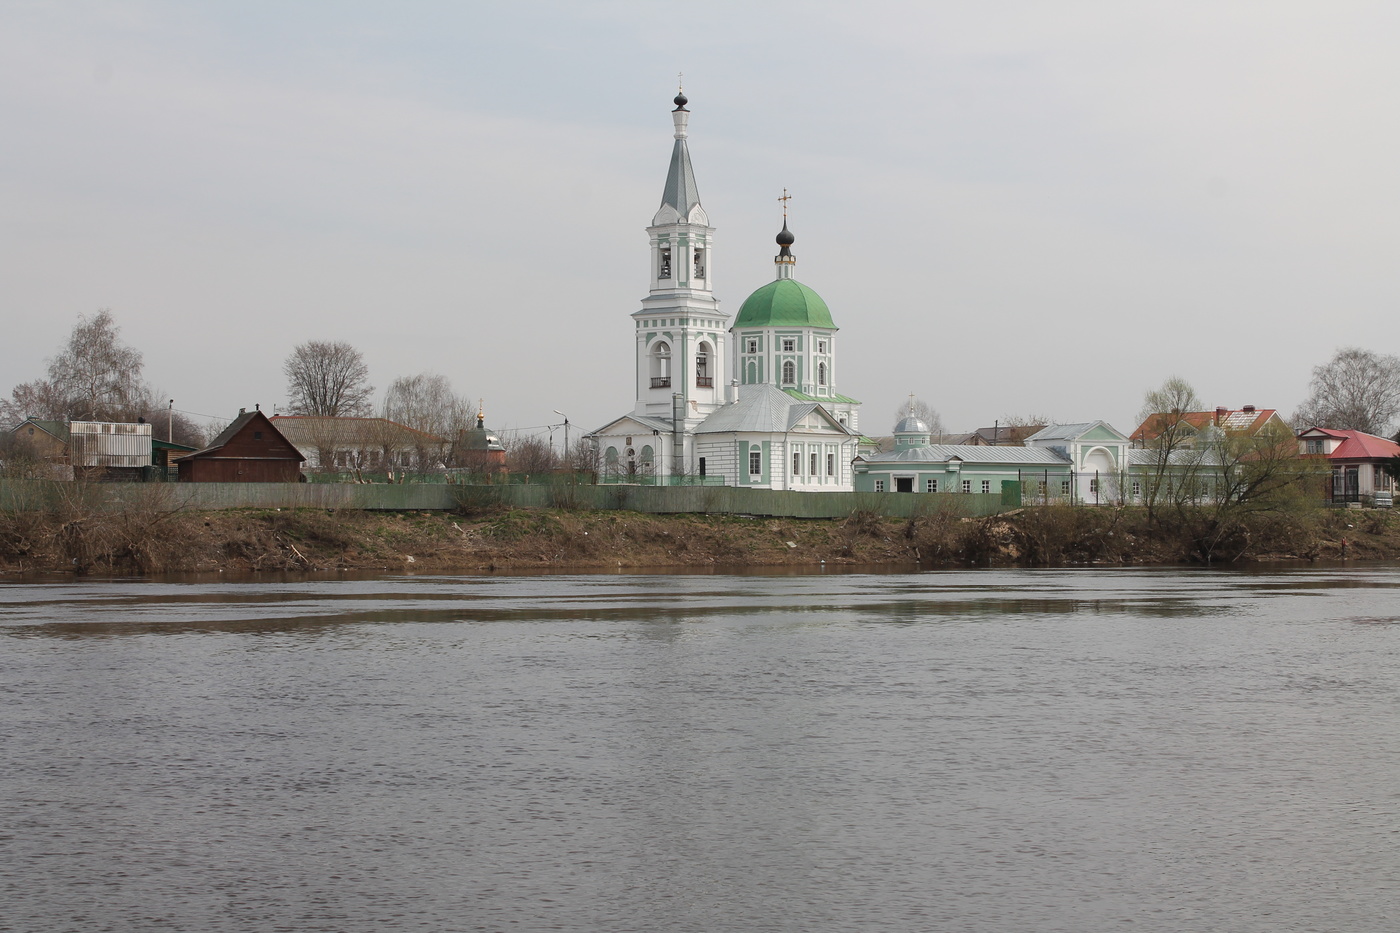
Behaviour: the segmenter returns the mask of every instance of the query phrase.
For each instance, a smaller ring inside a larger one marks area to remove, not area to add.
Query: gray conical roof
[[[697,186],[685,138],[677,138],[674,144],[672,156],[663,193],[662,206],[671,206],[683,218],[688,217],[692,208],[700,203]]]

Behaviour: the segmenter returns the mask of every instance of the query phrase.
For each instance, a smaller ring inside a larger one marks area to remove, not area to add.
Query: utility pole
[[[174,399],[169,400],[167,423],[167,441],[173,444],[173,405]]]
[[[564,461],[567,468],[569,464],[570,451],[569,444],[569,420],[567,415],[560,411],[554,410],[554,414],[559,414],[563,417],[564,439]]]

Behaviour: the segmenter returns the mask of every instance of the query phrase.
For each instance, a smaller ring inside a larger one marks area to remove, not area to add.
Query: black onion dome
[[[674,99],[677,111],[683,111],[687,108],[685,106],[688,102],[688,100],[683,93],[679,93]]]
[[[788,229],[786,220],[784,220],[783,230],[776,236],[776,243],[781,246],[785,247],[790,246],[795,242],[795,237]]]

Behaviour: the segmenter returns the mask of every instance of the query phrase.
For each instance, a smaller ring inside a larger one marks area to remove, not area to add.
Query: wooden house
[[[297,482],[301,477],[302,454],[282,434],[262,412],[242,410],[237,418],[206,447],[175,460],[181,482]]]

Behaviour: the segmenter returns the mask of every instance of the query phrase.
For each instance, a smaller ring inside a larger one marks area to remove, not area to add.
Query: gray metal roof
[[[908,433],[919,434],[925,435],[930,433],[930,428],[924,421],[913,415],[909,415],[904,418],[894,427],[894,434]]]
[[[628,413],[615,419],[593,431],[589,432],[589,436],[608,433],[617,433],[610,430],[622,421],[631,420],[643,425],[648,430],[655,430],[669,434],[672,430],[673,424],[671,420]]]
[[[1207,451],[1195,449],[1179,449],[1170,452],[1168,458],[1168,465],[1175,466],[1199,465],[1219,459],[1208,455]],[[1131,466],[1148,466],[1157,464],[1160,451],[1151,449],[1135,448],[1130,448],[1128,452],[1128,461]]]
[[[1069,462],[1067,457],[1050,448],[971,445],[931,445],[931,446],[903,448],[899,450],[865,456],[864,461],[871,463],[945,463],[955,458],[970,463],[990,463],[1064,465]]]
[[[784,433],[821,406],[812,402],[794,402],[791,396],[774,386],[767,384],[739,386],[739,398],[736,403],[723,406],[707,417],[697,429],[695,433]],[[832,428],[848,434],[853,433],[837,425],[833,417]]]
[[[1026,439],[1027,444],[1031,441],[1064,440],[1071,440],[1076,439],[1101,422],[1095,422],[1064,424],[1055,424],[1049,425]]]
[[[678,212],[683,222],[688,217],[692,208],[700,203],[698,192],[685,138],[676,138],[663,194],[662,206],[670,206]]]

